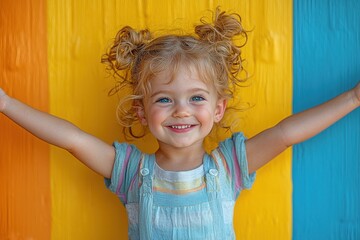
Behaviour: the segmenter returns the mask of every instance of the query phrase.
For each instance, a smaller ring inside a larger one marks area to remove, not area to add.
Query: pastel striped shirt
[[[138,205],[141,197],[139,191],[141,184],[141,174],[151,174],[152,184],[152,194],[151,217],[145,221],[150,226],[153,239],[216,239],[216,228],[221,230],[230,240],[235,238],[233,227],[233,212],[236,199],[243,189],[251,188],[255,178],[255,173],[249,176],[245,148],[245,138],[242,133],[236,133],[230,138],[220,143],[218,147],[209,155],[205,154],[203,164],[197,168],[189,171],[176,172],[166,171],[160,168],[156,163],[155,156],[141,153],[134,145],[114,143],[116,150],[116,157],[111,179],[105,179],[106,186],[117,195],[126,208],[129,222],[129,239],[140,239],[140,233],[144,227],[139,225],[139,212],[142,207]],[[207,186],[207,174],[216,176],[215,184],[219,187],[220,201],[222,215],[220,220],[221,226],[215,226],[219,216],[214,216],[212,209],[214,205],[209,204],[209,190]],[[150,161],[155,163],[150,169],[141,166]],[[208,163],[213,164],[211,168]]]

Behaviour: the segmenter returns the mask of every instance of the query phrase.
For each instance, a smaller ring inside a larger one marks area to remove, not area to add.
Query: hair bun
[[[116,72],[118,70],[122,70],[127,69],[132,66],[132,64],[135,60],[143,46],[152,39],[151,35],[148,29],[142,30],[138,32],[129,26],[125,26],[116,34],[115,39],[113,43],[107,52],[102,58],[102,62],[108,64],[110,68]]]
[[[199,37],[200,40],[209,41],[207,42],[213,43],[218,41],[229,40],[231,41],[232,38],[237,35],[242,35],[246,37],[246,32],[243,28],[241,22],[241,18],[238,14],[232,13],[234,14],[228,14],[224,11],[221,12],[220,8],[217,6],[215,13],[214,19],[213,20],[213,24],[209,23],[203,18],[201,20],[202,24],[195,26],[195,32]]]

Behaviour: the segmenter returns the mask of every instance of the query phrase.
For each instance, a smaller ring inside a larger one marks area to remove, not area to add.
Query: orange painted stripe
[[[46,240],[50,239],[50,229],[51,225],[50,210],[49,152],[49,145],[37,139],[13,123],[0,113],[0,239],[29,239]],[[48,111],[47,53],[46,28],[46,1],[38,0],[17,1],[9,0],[1,0],[0,5],[0,85],[8,94],[44,111]]]

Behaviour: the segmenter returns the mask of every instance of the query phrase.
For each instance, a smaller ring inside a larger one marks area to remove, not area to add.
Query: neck
[[[157,163],[162,169],[170,171],[184,171],[194,169],[202,164],[203,158],[205,151],[202,144],[196,144],[192,146],[181,148],[176,148],[166,144],[159,142],[159,148],[155,154]]]

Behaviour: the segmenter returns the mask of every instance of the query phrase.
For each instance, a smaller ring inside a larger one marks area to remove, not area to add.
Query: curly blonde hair
[[[110,95],[116,93],[121,89],[125,87],[130,87],[132,93],[122,98],[119,104],[117,114],[120,124],[124,126],[125,136],[140,137],[134,134],[132,128],[138,120],[136,108],[136,102],[144,99],[151,90],[150,81],[158,74],[165,71],[173,75],[176,73],[180,66],[184,65],[192,67],[196,69],[203,81],[212,84],[215,88],[219,98],[231,98],[233,93],[232,88],[245,80],[238,77],[239,73],[243,70],[241,53],[241,49],[245,44],[247,40],[247,33],[244,29],[241,23],[241,18],[237,13],[227,14],[218,7],[215,12],[213,19],[213,23],[208,23],[204,18],[200,19],[201,23],[195,26],[195,35],[177,35],[171,34],[153,38],[149,30],[136,31],[132,28],[128,26],[123,27],[117,34],[114,41],[111,46],[102,58],[102,63],[107,64],[108,68],[114,75],[117,79],[116,86],[110,91]],[[237,36],[242,37],[244,43],[240,46],[235,45],[233,39]],[[130,106],[126,105],[130,102]]]

